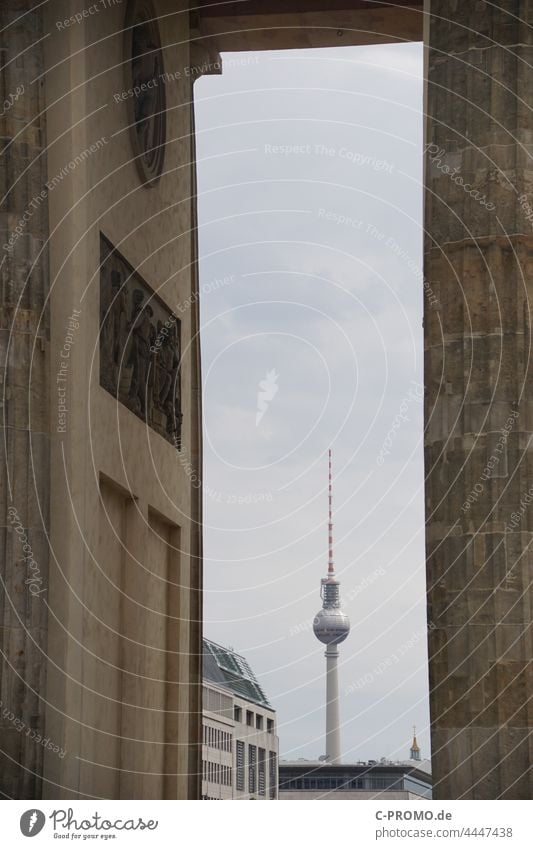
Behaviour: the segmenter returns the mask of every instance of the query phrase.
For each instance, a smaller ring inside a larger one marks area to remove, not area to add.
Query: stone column
[[[22,0],[4,0],[0,6],[0,27],[1,103],[0,212],[0,399],[1,403],[0,566],[0,794],[12,798],[38,798],[41,793],[42,762],[45,746],[44,713],[47,625],[49,481],[48,366],[49,326],[46,302],[48,287],[48,261],[45,241],[48,234],[48,205],[46,189],[46,147],[41,8]]]
[[[189,735],[191,742],[188,755],[188,799],[200,799],[202,776],[202,696],[203,662],[203,542],[202,530],[203,514],[202,495],[203,473],[202,418],[202,390],[200,338],[197,206],[196,156],[193,93],[191,89],[190,134],[190,158],[192,170],[191,213],[191,288],[195,298],[192,307],[192,325],[191,329],[193,361],[192,367],[191,442],[191,462],[195,475],[191,477],[191,503],[189,645],[190,658]],[[195,62],[195,53],[191,49],[191,60]]]
[[[463,3],[457,0],[432,0],[428,52],[428,122],[426,143],[425,320],[426,423],[425,438],[428,605],[434,797],[440,799],[526,799],[533,795],[532,750],[531,589],[533,546],[533,468],[531,439],[533,430],[531,308],[533,301],[533,34],[530,3],[520,0]]]

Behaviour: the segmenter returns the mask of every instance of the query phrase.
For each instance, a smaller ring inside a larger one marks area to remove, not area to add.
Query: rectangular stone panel
[[[179,450],[181,446],[181,425],[183,416],[181,406],[181,322],[137,272],[107,239],[100,233],[101,262],[100,267],[100,385]]]
[[[92,795],[96,787],[102,798],[118,798],[120,794],[122,751],[121,727],[123,708],[123,617],[124,577],[126,566],[128,513],[133,504],[121,490],[104,480],[100,480],[100,506],[98,518],[98,543],[87,566],[84,581],[83,644],[84,652],[79,678],[83,694],[80,739],[80,786],[84,794]]]

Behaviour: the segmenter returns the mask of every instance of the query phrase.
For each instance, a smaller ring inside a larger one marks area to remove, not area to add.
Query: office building
[[[278,742],[275,712],[244,656],[204,638],[203,645],[203,721],[202,760],[202,800],[242,799],[273,800],[278,797]]]

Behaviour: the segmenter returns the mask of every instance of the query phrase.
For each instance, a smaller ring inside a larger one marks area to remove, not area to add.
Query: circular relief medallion
[[[132,145],[137,168],[141,179],[148,188],[156,184],[163,170],[166,135],[166,102],[163,59],[160,36],[156,13],[151,0],[129,0],[126,16],[124,36],[126,87],[131,93],[128,98],[130,131]]]

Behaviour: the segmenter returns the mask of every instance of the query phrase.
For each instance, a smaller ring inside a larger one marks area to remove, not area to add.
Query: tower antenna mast
[[[328,451],[329,480],[328,489],[328,506],[329,510],[328,527],[329,546],[328,547],[328,575],[333,575],[335,574],[333,559],[333,533],[332,510],[332,453],[331,448]]]

